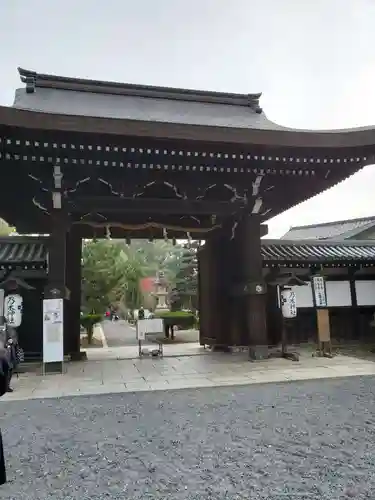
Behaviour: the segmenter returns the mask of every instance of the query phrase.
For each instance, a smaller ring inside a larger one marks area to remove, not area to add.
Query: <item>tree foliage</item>
[[[82,261],[83,261],[82,272],[82,300],[84,312],[97,314],[104,313],[110,304],[120,299],[124,293],[126,278],[126,268],[125,264],[126,260],[122,253],[121,247],[111,244],[111,241],[104,240],[84,242]]]
[[[131,244],[127,245],[124,240],[100,240],[85,242],[83,248],[82,289],[82,302],[84,312],[102,314],[110,305],[121,304],[131,310],[139,308],[143,304],[144,298],[140,288],[140,282],[143,277],[155,276],[162,270],[170,288],[175,288],[174,297],[177,303],[175,308],[186,307],[196,307],[197,285],[197,273],[196,254],[197,244],[187,245],[174,245],[169,241],[160,240],[153,242],[145,240],[132,240]]]
[[[11,234],[15,232],[15,228],[9,225],[5,220],[0,218],[0,236],[8,236]]]
[[[195,310],[198,308],[198,274],[197,251],[199,247],[199,242],[194,242],[191,244],[185,245],[176,265],[177,270],[174,281],[174,286],[171,293],[170,298],[171,305],[173,310],[178,310],[184,308]]]

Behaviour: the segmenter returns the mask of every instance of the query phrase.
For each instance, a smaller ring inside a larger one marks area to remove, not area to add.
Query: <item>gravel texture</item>
[[[331,500],[353,498],[357,500],[375,498],[375,379],[370,377],[207,389],[137,393],[0,403],[1,424],[5,446],[9,483],[0,488],[0,498],[21,500],[66,499],[176,499],[224,499]]]

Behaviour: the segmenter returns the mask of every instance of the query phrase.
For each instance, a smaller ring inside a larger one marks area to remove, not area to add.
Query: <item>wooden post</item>
[[[316,310],[318,335],[318,354],[321,356],[331,357],[332,353],[329,311],[327,307],[327,296],[324,276],[314,275],[311,279],[314,304]]]
[[[66,285],[69,291],[69,300],[66,301],[66,325],[64,343],[64,350],[65,354],[69,354],[71,360],[80,360],[85,358],[85,353],[80,351],[80,322],[81,300],[81,270],[82,248],[82,240],[78,227],[73,225],[70,229],[66,236]]]
[[[66,262],[66,241],[67,219],[62,211],[58,210],[54,210],[51,215],[51,229],[48,250],[48,278],[44,293],[44,299],[63,299],[65,309],[65,301],[67,296],[67,292],[65,284]],[[44,364],[44,370],[47,372],[63,372],[63,362],[58,361]],[[63,326],[64,338],[66,331],[66,324],[63,317]]]
[[[241,284],[242,292],[245,296],[244,308],[245,320],[249,350],[249,357],[253,360],[268,358],[268,339],[266,317],[266,285],[263,276],[263,269],[261,251],[261,236],[263,236],[259,215],[248,215],[243,218],[238,225],[235,235],[235,240],[237,248],[238,261],[233,263],[241,272]]]

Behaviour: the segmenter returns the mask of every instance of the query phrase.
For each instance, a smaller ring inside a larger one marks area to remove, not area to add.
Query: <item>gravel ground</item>
[[[6,450],[9,483],[0,488],[0,498],[22,500],[67,499],[192,499],[278,499],[331,500],[353,498],[357,500],[375,498],[375,381],[373,377],[207,389],[137,393],[0,403],[1,423]]]

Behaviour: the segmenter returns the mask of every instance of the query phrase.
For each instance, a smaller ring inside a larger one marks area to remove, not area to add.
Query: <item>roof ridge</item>
[[[369,221],[367,222],[375,221],[375,214],[374,216],[362,217],[353,219],[349,219],[339,220],[327,222],[308,225],[295,226],[291,226],[288,231],[288,232],[293,230],[304,229],[310,229],[320,227],[327,227],[332,225],[336,225],[349,223],[353,223],[363,221]]]
[[[375,240],[352,240],[329,239],[324,240],[314,239],[308,239],[304,240],[300,239],[270,239],[265,238],[261,239],[261,245],[291,246],[289,245],[298,246],[338,246],[351,247],[370,246],[375,248]]]
[[[157,86],[144,85],[124,83],[78,78],[38,73],[36,72],[18,67],[21,82],[26,83],[26,89],[28,93],[33,93],[36,88],[49,88],[107,94],[157,98],[200,102],[247,107],[259,114],[263,111],[259,104],[261,93],[253,93],[245,94],[220,92]]]

